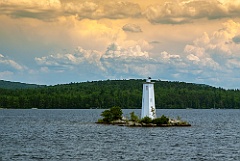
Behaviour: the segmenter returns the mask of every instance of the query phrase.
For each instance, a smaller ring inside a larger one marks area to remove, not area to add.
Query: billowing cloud
[[[135,77],[140,78],[146,77],[150,75],[155,75],[162,74],[167,75],[169,71],[167,69],[172,70],[175,74],[183,63],[180,55],[176,55],[165,52],[160,53],[157,59],[150,56],[148,52],[143,50],[142,49],[140,44],[135,45],[127,48],[122,47],[116,43],[111,43],[104,52],[90,50],[86,50],[80,47],[77,48],[74,52],[66,53],[59,53],[50,55],[45,57],[35,58],[40,67],[42,72],[50,72],[52,71],[57,72],[78,71],[81,76],[81,70],[84,77],[91,77],[90,75],[94,74],[98,74],[102,78],[108,79],[110,78],[114,79],[127,78]]]
[[[204,33],[201,37],[194,40],[192,45],[186,45],[185,49],[185,53],[194,54],[200,58],[207,57],[211,57],[217,59],[215,60],[220,60],[220,57],[224,57],[224,59],[230,57],[237,57],[239,56],[240,46],[237,42],[237,37],[240,33],[240,24],[231,20],[227,21],[228,22],[223,23],[223,28],[219,29],[220,30],[213,32],[210,36],[206,33]]]
[[[158,23],[163,24],[178,24],[189,23],[197,19],[205,18],[210,19],[231,18],[240,16],[240,5],[235,0],[231,1],[226,1],[221,3],[220,1],[216,0],[211,1],[207,0],[191,0],[189,1],[183,1],[179,3],[169,1],[161,5],[152,5],[148,7],[144,13],[143,13],[150,22],[156,24]]]
[[[80,47],[79,47],[72,53],[62,53],[54,54],[47,56],[39,58],[35,58],[36,62],[41,66],[42,71],[49,72],[49,70],[53,70],[57,72],[63,72],[66,70],[75,70],[79,71],[83,70],[87,71],[92,74],[93,73],[100,74],[104,77],[108,78],[109,77],[113,77],[113,75],[123,75],[128,74],[135,71],[138,76],[139,69],[143,69],[138,65],[141,63],[150,58],[149,57],[148,53],[141,51],[141,47],[138,45],[125,49],[115,43],[110,45],[105,52],[101,52],[92,50],[86,50]]]
[[[6,56],[5,56],[2,54],[0,54],[0,79],[7,80],[11,80],[15,77],[19,77],[18,78],[22,77],[23,73],[28,73],[28,68],[26,66],[22,65]],[[26,77],[25,75],[24,77]]]
[[[84,18],[97,19],[104,18],[115,19],[119,19],[133,17],[137,17],[141,16],[141,10],[139,5],[135,3],[127,2],[122,2],[120,1],[116,2],[113,1],[102,4],[98,3],[97,5],[98,7],[94,10],[95,11],[90,13],[92,14],[88,14],[89,12],[86,14],[83,12],[77,13],[80,19]]]
[[[189,54],[187,57],[187,59],[191,61],[196,62],[196,63],[200,61],[200,59],[198,57],[193,54]]]
[[[92,74],[96,75],[97,74],[102,78],[109,79],[132,78],[130,77],[139,78],[150,76],[157,78],[166,78],[170,80],[186,80],[201,83],[214,85],[223,84],[231,79],[232,83],[239,78],[236,74],[240,69],[240,44],[234,43],[233,38],[240,34],[240,24],[233,21],[228,21],[223,24],[223,27],[211,34],[205,32],[201,37],[197,38],[190,44],[186,45],[184,50],[182,53],[174,54],[167,51],[156,53],[151,53],[145,49],[143,50],[142,45],[138,44],[128,47],[123,47],[115,43],[110,44],[105,51],[86,50],[80,47],[73,52],[62,53],[54,54],[44,57],[37,58],[35,59],[41,67],[42,72],[54,71],[58,72],[77,71],[87,77],[91,77]],[[89,72],[82,72],[86,70]]]
[[[169,52],[163,51],[165,52],[161,52],[161,58],[163,58],[165,60],[176,59],[180,59],[180,55],[174,55],[167,53]]]
[[[6,57],[1,54],[0,55],[0,67],[1,71],[9,71],[13,70],[22,71],[26,68],[23,66],[22,66],[13,60],[10,59]]]
[[[44,20],[53,20],[59,17],[64,16],[75,16],[78,20],[86,19],[90,19],[97,20],[106,18],[109,19],[140,18],[146,17],[145,18],[152,23],[157,24],[177,24],[188,23],[193,21],[197,19],[205,18],[210,20],[214,19],[229,18],[239,17],[240,13],[240,5],[238,0],[228,0],[224,1],[218,0],[196,0],[182,1],[177,3],[170,0],[168,1],[151,4],[150,1],[146,7],[140,7],[145,6],[144,3],[138,2],[133,3],[132,1],[99,1],[95,0],[89,1],[84,1],[80,0],[76,1],[72,0],[68,1],[60,0],[43,0],[39,1],[35,0],[10,0],[12,1],[0,0],[0,6],[1,14],[7,15],[16,18],[32,18]]]
[[[127,24],[123,26],[122,29],[127,32],[134,32],[135,33],[142,32],[142,31],[141,27],[135,24]]]
[[[44,20],[52,20],[62,16],[74,16],[79,19],[100,19],[104,18],[115,19],[119,19],[133,17],[137,17],[141,16],[141,10],[139,5],[135,3],[127,2],[106,2],[106,3],[98,1],[70,1],[48,0],[39,1],[35,0],[22,0],[18,1],[16,0],[10,1],[0,0],[0,6],[1,14],[9,15],[15,18],[32,18]]]
[[[110,45],[107,50],[104,54],[103,57],[106,58],[118,58],[125,59],[130,57],[137,58],[144,57],[148,57],[148,53],[147,52],[143,52],[141,51],[141,47],[137,45],[138,46],[131,47],[128,49],[121,48],[120,46],[115,43],[114,43]]]
[[[74,70],[79,67],[79,69],[96,69],[100,69],[102,68],[99,62],[101,55],[101,53],[97,51],[93,50],[86,50],[80,47],[78,47],[71,53],[59,53],[46,56],[39,58],[35,58],[35,60],[40,66],[44,66],[48,68],[42,68],[42,71],[46,71],[53,70],[57,72],[63,72],[67,70]]]
[[[108,76],[115,77],[124,76],[122,77],[129,75],[130,73],[133,75],[138,76],[146,74],[147,70],[146,69],[146,65],[151,58],[149,58],[148,52],[142,51],[140,46],[138,45],[131,47],[127,48],[123,48],[117,44],[113,42],[108,48],[101,58],[101,62]]]
[[[219,82],[230,81],[227,79],[231,79],[232,83],[236,80],[240,78],[235,74],[238,73],[240,69],[240,45],[235,42],[237,37],[240,33],[240,23],[235,22],[230,20],[222,24],[224,25],[222,28],[214,32],[210,35],[205,33],[200,37],[195,40],[192,45],[186,45],[184,52],[188,61],[192,63],[191,65],[198,69],[202,71],[199,77],[206,78],[205,75],[208,75],[209,80],[216,80],[216,78]]]
[[[61,11],[61,2],[60,4],[59,0],[43,0],[39,1],[35,0],[13,0],[9,1],[1,0],[0,3],[0,8],[1,12],[0,14],[4,14],[15,18],[34,18],[38,19],[47,20],[53,19],[57,17]]]

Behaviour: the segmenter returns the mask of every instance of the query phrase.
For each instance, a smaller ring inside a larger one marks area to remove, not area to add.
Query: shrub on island
[[[152,119],[150,117],[146,116],[144,117],[140,120],[140,124],[141,123],[149,124],[152,123]]]
[[[164,125],[162,124],[166,125],[169,124],[169,118],[164,115],[161,115],[163,116],[153,119],[151,119],[151,118],[147,116],[143,118],[138,122],[142,123],[149,124]]]
[[[161,125],[165,124],[169,124],[169,118],[164,115],[161,116],[161,117],[153,119],[152,123],[154,124]]]
[[[130,115],[130,121],[137,122],[139,122],[140,121],[137,115],[133,112],[131,112]]]
[[[104,119],[100,119],[99,118],[98,123],[111,123],[113,121],[117,120],[122,119],[122,115],[123,113],[121,108],[117,106],[114,106],[112,107],[108,110],[106,110],[101,113],[101,115],[103,118]]]

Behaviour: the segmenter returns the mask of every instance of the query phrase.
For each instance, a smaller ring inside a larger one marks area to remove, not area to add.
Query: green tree
[[[103,122],[110,123],[110,122],[115,120],[122,119],[122,113],[123,115],[121,108],[117,106],[114,106],[108,110],[103,111],[101,115],[103,118]]]
[[[114,120],[122,119],[122,113],[123,115],[122,109],[118,106],[112,106],[114,107],[110,108],[110,112],[112,113],[113,119]]]

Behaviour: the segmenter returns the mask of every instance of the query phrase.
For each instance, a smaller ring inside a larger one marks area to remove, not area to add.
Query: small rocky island
[[[167,117],[163,115],[154,119],[149,118],[151,117],[146,116],[141,119],[133,112],[130,113],[130,118],[121,116],[123,113],[121,108],[117,106],[115,106],[111,108],[102,112],[101,115],[103,117],[96,122],[97,124],[116,125],[120,126],[137,127],[166,127],[179,126],[183,127],[192,125],[185,121],[182,121],[179,116],[177,119],[172,119]]]

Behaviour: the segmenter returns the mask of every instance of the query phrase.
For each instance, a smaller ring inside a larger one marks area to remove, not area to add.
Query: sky
[[[144,79],[150,76],[154,79],[168,81],[176,81],[202,84],[229,89],[240,89],[240,0],[147,0],[32,0],[0,0],[0,79],[5,80],[36,84],[53,85],[74,82],[78,82],[113,79]]]

